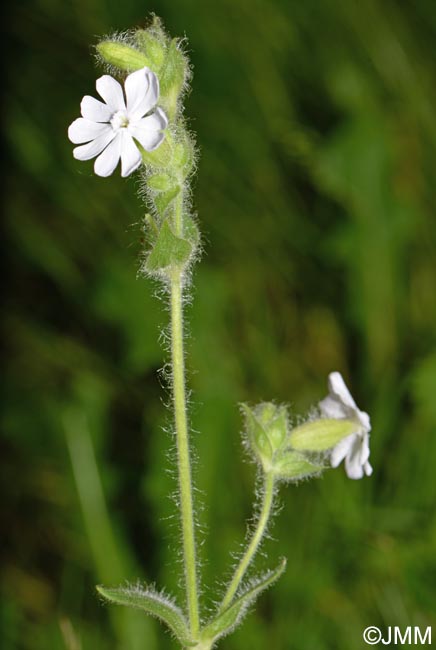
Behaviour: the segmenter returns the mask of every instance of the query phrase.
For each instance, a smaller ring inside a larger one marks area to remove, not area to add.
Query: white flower
[[[136,140],[146,151],[152,151],[160,145],[164,138],[163,130],[167,127],[168,121],[164,111],[156,106],[159,96],[159,83],[155,74],[149,68],[145,67],[127,76],[124,86],[125,90],[125,98],[121,85],[108,74],[96,80],[96,88],[104,103],[90,96],[85,96],[81,103],[81,118],[76,119],[70,126],[68,130],[69,139],[75,144],[83,144],[72,151],[76,159],[84,161],[97,157],[94,166],[95,173],[104,177],[111,176],[121,157],[121,173],[124,178],[140,167],[142,159]]]
[[[346,418],[354,421],[356,425],[355,431],[338,443],[331,453],[331,467],[337,467],[345,458],[345,466],[348,477],[354,479],[359,479],[365,475],[370,476],[373,470],[368,461],[370,453],[369,446],[369,433],[371,429],[369,414],[359,410],[339,372],[331,372],[328,379],[329,394],[319,405],[322,415],[327,418],[339,419]]]

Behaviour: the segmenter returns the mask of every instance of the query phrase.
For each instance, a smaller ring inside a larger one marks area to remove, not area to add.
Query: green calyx
[[[355,431],[356,425],[353,421],[345,419],[319,419],[311,421],[291,429],[289,427],[287,410],[285,406],[278,406],[273,403],[263,403],[252,408],[242,404],[245,421],[246,440],[265,473],[272,473],[277,480],[290,481],[295,481],[318,474],[327,468],[326,460],[332,448],[345,438]]]
[[[246,436],[249,446],[256,456],[261,462],[264,469],[268,471],[273,467],[277,453],[281,448],[287,436],[287,431],[288,427],[286,406],[278,406],[271,402],[260,404],[251,409],[247,404],[242,404],[242,408],[245,418],[246,432]]]
[[[356,423],[351,420],[345,419],[328,419],[322,418],[305,423],[293,429],[289,437],[289,444],[294,449],[305,452],[324,452],[330,450],[346,437],[356,431]]]

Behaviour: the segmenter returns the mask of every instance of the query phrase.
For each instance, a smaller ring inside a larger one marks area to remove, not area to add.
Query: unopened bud
[[[141,51],[123,43],[115,41],[107,40],[99,43],[96,48],[99,55],[105,62],[121,70],[129,72],[135,71],[145,67],[151,67],[151,60]]]

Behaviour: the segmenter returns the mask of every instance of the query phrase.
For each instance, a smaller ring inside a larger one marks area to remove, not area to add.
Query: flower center
[[[128,118],[125,112],[123,111],[116,111],[118,112],[114,113],[110,121],[112,127],[116,132],[120,129],[125,128],[128,126],[129,122]]]

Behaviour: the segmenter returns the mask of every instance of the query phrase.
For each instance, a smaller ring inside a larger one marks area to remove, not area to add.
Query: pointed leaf
[[[200,240],[200,234],[199,229],[195,221],[192,217],[188,215],[184,215],[183,219],[184,229],[184,237],[191,243],[194,248],[196,247]]]
[[[228,634],[236,628],[242,620],[249,607],[255,600],[259,594],[270,586],[281,576],[285,569],[286,565],[286,559],[283,559],[277,568],[268,572],[253,581],[247,591],[236,600],[226,609],[218,614],[203,630],[201,634],[201,640],[214,642],[221,637]]]
[[[164,61],[166,49],[166,38],[160,19],[155,16],[154,15],[152,25],[146,30],[140,29],[135,32],[135,40],[138,46],[150,59],[151,63],[150,67],[156,73],[158,73]]]
[[[145,271],[158,272],[171,266],[178,267],[184,266],[187,262],[192,252],[192,245],[186,240],[176,236],[173,232],[167,219],[162,225],[158,236],[145,264]]]
[[[147,227],[147,231],[150,241],[154,244],[157,239],[159,234],[159,230],[158,225],[156,221],[152,215],[146,212],[144,219],[144,221]]]
[[[292,430],[289,439],[289,443],[293,449],[312,452],[325,451],[334,447],[344,438],[356,431],[356,423],[347,419],[318,419],[299,426]]]
[[[260,460],[268,463],[271,461],[273,454],[273,450],[267,434],[252,409],[247,405],[243,403],[241,406],[245,416],[246,428],[247,436],[251,447]]]
[[[178,195],[180,192],[180,186],[177,185],[164,191],[162,191],[154,197],[156,208],[160,215],[163,215],[166,209],[170,204]]]
[[[193,642],[190,638],[188,624],[181,610],[169,599],[165,596],[149,588],[144,589],[139,586],[120,588],[108,588],[101,586],[97,586],[97,590],[101,596],[113,603],[130,607],[142,609],[148,614],[164,622],[183,646],[195,646],[197,642]]]
[[[159,173],[148,176],[147,181],[148,186],[152,189],[158,191],[166,191],[171,189],[171,178],[165,173]]]

